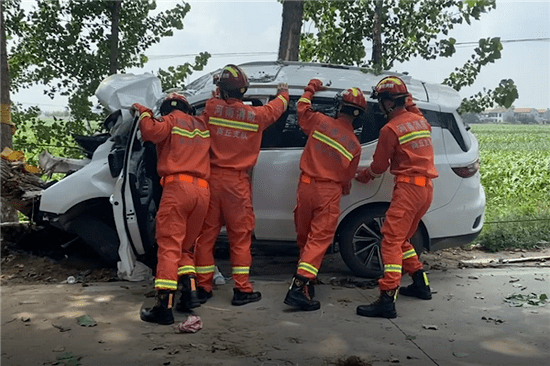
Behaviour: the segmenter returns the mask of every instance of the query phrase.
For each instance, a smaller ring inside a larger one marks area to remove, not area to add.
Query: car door
[[[155,219],[161,195],[160,179],[156,172],[156,150],[153,144],[141,141],[141,134],[138,127],[138,121],[136,117],[131,123],[127,137],[124,142],[120,144],[118,151],[113,151],[114,156],[110,160],[120,159],[121,170],[117,180],[111,202],[113,209],[118,233],[123,251],[131,250],[135,256],[145,255],[155,247]]]
[[[296,192],[300,174],[299,163],[307,138],[297,124],[296,105],[299,96],[291,96],[287,112],[273,125],[264,132],[261,151],[252,175],[253,193],[253,203],[256,219],[256,224],[254,233],[257,240],[295,241],[296,237],[293,214],[296,203]],[[375,118],[374,112],[370,112],[357,119],[354,125],[359,141],[364,142],[363,151],[366,157],[361,159],[361,166],[365,166],[371,161],[374,148],[373,140],[377,138],[381,126],[379,118]],[[350,195],[344,197],[341,201],[342,213],[346,212],[351,208],[364,203],[378,192],[382,180],[378,180],[366,186],[355,181]],[[313,108],[328,115],[335,115],[335,104],[333,99],[327,98],[314,98],[313,103]]]

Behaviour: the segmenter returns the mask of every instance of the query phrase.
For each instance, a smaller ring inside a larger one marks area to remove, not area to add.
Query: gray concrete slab
[[[1,287],[2,325],[1,361],[2,366],[60,364],[60,357],[72,357],[81,365],[327,365],[354,355],[371,365],[511,366],[522,365],[541,366],[550,364],[550,305],[513,307],[503,300],[510,294],[550,294],[550,268],[505,268],[500,269],[472,269],[433,271],[429,274],[434,295],[431,301],[399,297],[397,303],[398,317],[392,320],[360,317],[355,314],[355,307],[376,300],[379,290],[332,286],[328,281],[316,287],[316,296],[322,303],[322,310],[308,313],[294,310],[283,304],[290,276],[263,276],[255,281],[255,288],[263,293],[262,301],[239,307],[231,306],[232,281],[217,287],[213,298],[194,312],[202,319],[203,329],[194,334],[177,334],[173,326],[161,326],[142,322],[138,316],[141,305],[151,305],[154,299],[143,296],[153,288],[151,283],[116,282],[91,284],[85,288],[78,284],[15,286]],[[76,319],[83,315],[90,315],[97,323],[97,327],[78,326]],[[185,320],[187,315],[176,313],[176,324]],[[407,285],[411,279],[405,278],[402,285]]]

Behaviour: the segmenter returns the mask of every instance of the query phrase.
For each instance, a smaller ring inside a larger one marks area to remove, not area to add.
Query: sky
[[[126,71],[136,74],[147,72],[156,74],[159,68],[166,68],[187,62],[193,63],[194,56],[201,52],[208,52],[212,55],[204,71],[193,73],[186,83],[230,63],[237,64],[253,61],[273,61],[277,59],[282,19],[282,4],[274,0],[244,0],[240,1],[220,0],[190,0],[191,9],[184,19],[184,29],[175,32],[173,37],[163,38],[160,43],[152,46],[145,53],[150,60],[143,68]],[[485,89],[494,89],[502,79],[513,79],[518,88],[520,98],[513,103],[516,108],[528,108],[545,109],[550,108],[550,0],[522,1],[497,0],[497,7],[470,25],[464,24],[457,26],[448,34],[460,43],[477,42],[480,38],[500,37],[504,47],[501,59],[484,67],[474,84],[461,90],[461,97],[468,97]],[[463,65],[473,53],[474,45],[457,45],[457,53],[451,58],[440,58],[429,61],[418,59],[395,65],[392,71],[407,72],[415,78],[429,82],[441,83],[455,68]],[[12,95],[12,100],[23,103],[26,108],[31,100],[43,110],[63,110],[67,99],[59,98],[52,100],[42,94],[42,88],[37,87]],[[172,0],[157,0],[158,11],[172,7],[177,2]],[[312,28],[311,24],[305,24],[302,29],[306,31]]]

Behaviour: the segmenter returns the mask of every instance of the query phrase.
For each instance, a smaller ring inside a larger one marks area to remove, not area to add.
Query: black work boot
[[[141,320],[148,322],[161,324],[162,325],[168,325],[174,323],[174,319],[172,311],[173,298],[176,291],[166,290],[157,290],[156,299],[156,304],[152,308],[148,309],[141,309],[140,316]]]
[[[302,310],[307,311],[312,311],[320,309],[320,302],[316,300],[312,300],[312,296],[310,294],[310,281],[305,277],[296,274],[293,278],[290,287],[284,300],[284,303],[290,306],[296,307]]]
[[[211,291],[209,292],[207,291],[203,288],[199,286],[198,289],[197,294],[198,292],[198,299],[200,303],[201,304],[202,304],[206,303],[208,299],[210,299],[213,295]]]
[[[261,293],[259,292],[241,292],[239,289],[235,288],[232,290],[234,291],[234,295],[231,304],[237,306],[244,305],[248,303],[255,302],[261,300]]]
[[[397,318],[397,313],[395,307],[395,302],[397,291],[393,290],[391,291],[381,291],[380,296],[377,300],[372,303],[368,305],[362,305],[358,306],[356,310],[357,314],[361,316],[372,317],[393,318]]]
[[[406,296],[415,297],[420,298],[418,299],[428,300],[432,299],[431,291],[426,273],[422,270],[418,270],[412,275],[413,283],[406,287],[399,289],[399,294]]]
[[[191,275],[182,275],[179,279],[179,283],[181,286],[181,293],[180,300],[176,306],[176,310],[180,312],[187,312],[192,309],[200,306],[201,304],[199,300],[198,295],[196,284],[196,280],[195,276]]]

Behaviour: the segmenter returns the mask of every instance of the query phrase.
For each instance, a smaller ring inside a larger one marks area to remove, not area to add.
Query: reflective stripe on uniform
[[[399,143],[402,144],[409,142],[416,139],[423,138],[430,138],[431,136],[430,131],[428,130],[420,130],[422,131],[417,131],[409,133],[404,135],[399,138]]]
[[[179,275],[194,274],[196,273],[195,268],[194,266],[190,265],[184,265],[186,266],[179,267],[178,270],[177,274]]]
[[[416,256],[417,254],[414,249],[412,249],[403,253],[402,258],[405,259],[407,259]]]
[[[308,99],[304,97],[301,97],[298,101],[298,102],[302,102],[311,104],[311,100]]]
[[[298,265],[298,269],[301,269],[310,273],[316,276],[317,276],[318,273],[318,269],[310,264],[305,262],[300,262]]]
[[[257,132],[259,129],[259,125],[257,124],[248,123],[239,121],[229,120],[220,118],[210,117],[209,119],[209,123],[213,125],[224,127],[226,127],[243,130]]]
[[[160,289],[177,290],[177,281],[172,280],[160,279],[155,279],[155,288]]]
[[[214,273],[215,271],[215,265],[210,265],[212,266],[197,266],[195,267],[196,273],[203,274]]]
[[[210,130],[202,131],[198,129],[194,129],[193,131],[189,131],[176,126],[175,125],[172,129],[172,134],[180,135],[184,137],[192,138],[197,137],[206,138],[210,137]]]
[[[139,117],[139,120],[141,120],[146,117],[152,117],[150,113],[148,111],[144,111],[146,112],[141,113]]]
[[[429,281],[426,273],[424,272],[422,273],[423,275],[424,282],[426,286],[429,286]]]
[[[313,132],[313,137],[321,142],[326,144],[333,148],[339,152],[347,159],[350,161],[353,159],[353,154],[346,149],[344,147],[342,144],[318,131]]]
[[[387,264],[385,265],[384,266],[384,272],[394,272],[401,273],[402,271],[402,267],[401,265],[393,264]]]
[[[250,267],[242,266],[240,267],[232,267],[232,274],[249,274]]]
[[[288,104],[288,103],[286,99],[287,98],[285,98],[281,95],[279,95],[278,98],[282,100],[284,104],[284,108],[286,111]]]

